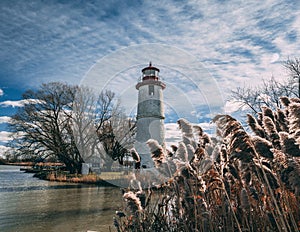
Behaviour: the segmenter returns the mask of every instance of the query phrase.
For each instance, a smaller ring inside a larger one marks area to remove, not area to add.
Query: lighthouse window
[[[160,73],[156,70],[151,69],[149,70],[144,70],[143,72],[143,76],[158,76],[159,74]]]
[[[154,85],[149,85],[149,95],[154,95]]]

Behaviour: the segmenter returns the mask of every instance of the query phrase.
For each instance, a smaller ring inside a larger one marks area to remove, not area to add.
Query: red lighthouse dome
[[[161,71],[157,68],[151,65],[153,64],[150,62],[148,67],[146,67],[143,69],[142,70],[142,78],[143,82],[145,80],[158,80],[159,78],[159,71]]]
[[[137,83],[136,88],[137,89],[138,89],[142,86],[147,85],[155,85],[159,86],[163,89],[165,89],[166,85],[161,81],[160,82],[159,73],[159,69],[151,65],[153,64],[150,62],[148,67],[143,68],[142,71],[142,76],[140,80],[141,81]]]

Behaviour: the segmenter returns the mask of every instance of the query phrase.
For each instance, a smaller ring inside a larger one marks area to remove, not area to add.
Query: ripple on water
[[[44,231],[85,231],[89,230],[102,231],[109,231],[108,227],[112,225],[112,218],[115,211],[121,209],[121,193],[119,189],[108,187],[98,187],[86,185],[68,184],[56,182],[50,182],[37,179],[32,177],[32,174],[20,172],[18,168],[12,167],[9,169],[0,167],[0,232],[11,231],[21,231],[25,232]]]

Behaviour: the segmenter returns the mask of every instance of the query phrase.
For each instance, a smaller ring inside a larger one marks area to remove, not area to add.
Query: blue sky
[[[166,89],[166,112],[168,116],[168,122],[175,122],[177,117],[185,116],[196,122],[207,122],[210,114],[222,109],[226,104],[227,111],[231,111],[231,105],[226,103],[232,89],[245,85],[259,85],[264,78],[274,77],[278,79],[286,78],[287,74],[281,64],[290,57],[299,57],[300,45],[300,6],[299,1],[270,0],[266,1],[217,0],[207,1],[201,0],[179,1],[162,0],[158,1],[82,1],[76,0],[46,1],[0,0],[0,19],[0,141],[1,149],[7,139],[7,131],[6,122],[20,104],[21,95],[26,89],[38,87],[42,82],[61,81],[73,84],[85,83],[95,70],[108,76],[96,75],[92,81],[105,82],[117,89],[128,86],[122,93],[124,104],[132,102],[128,107],[128,111],[134,111],[134,103],[136,96],[132,91],[141,69],[147,65],[150,60],[161,70],[161,75],[169,86],[169,90]],[[123,68],[114,73],[107,70],[117,64]],[[122,52],[126,53],[130,62],[122,59]],[[106,67],[100,66],[105,63]]]

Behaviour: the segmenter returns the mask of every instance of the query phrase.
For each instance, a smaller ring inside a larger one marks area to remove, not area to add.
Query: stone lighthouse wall
[[[160,118],[164,119],[164,114],[162,98],[163,99],[162,89],[161,86],[152,84],[154,85],[144,85],[140,86],[139,90],[138,101],[138,106],[137,119],[147,117],[153,117]]]

